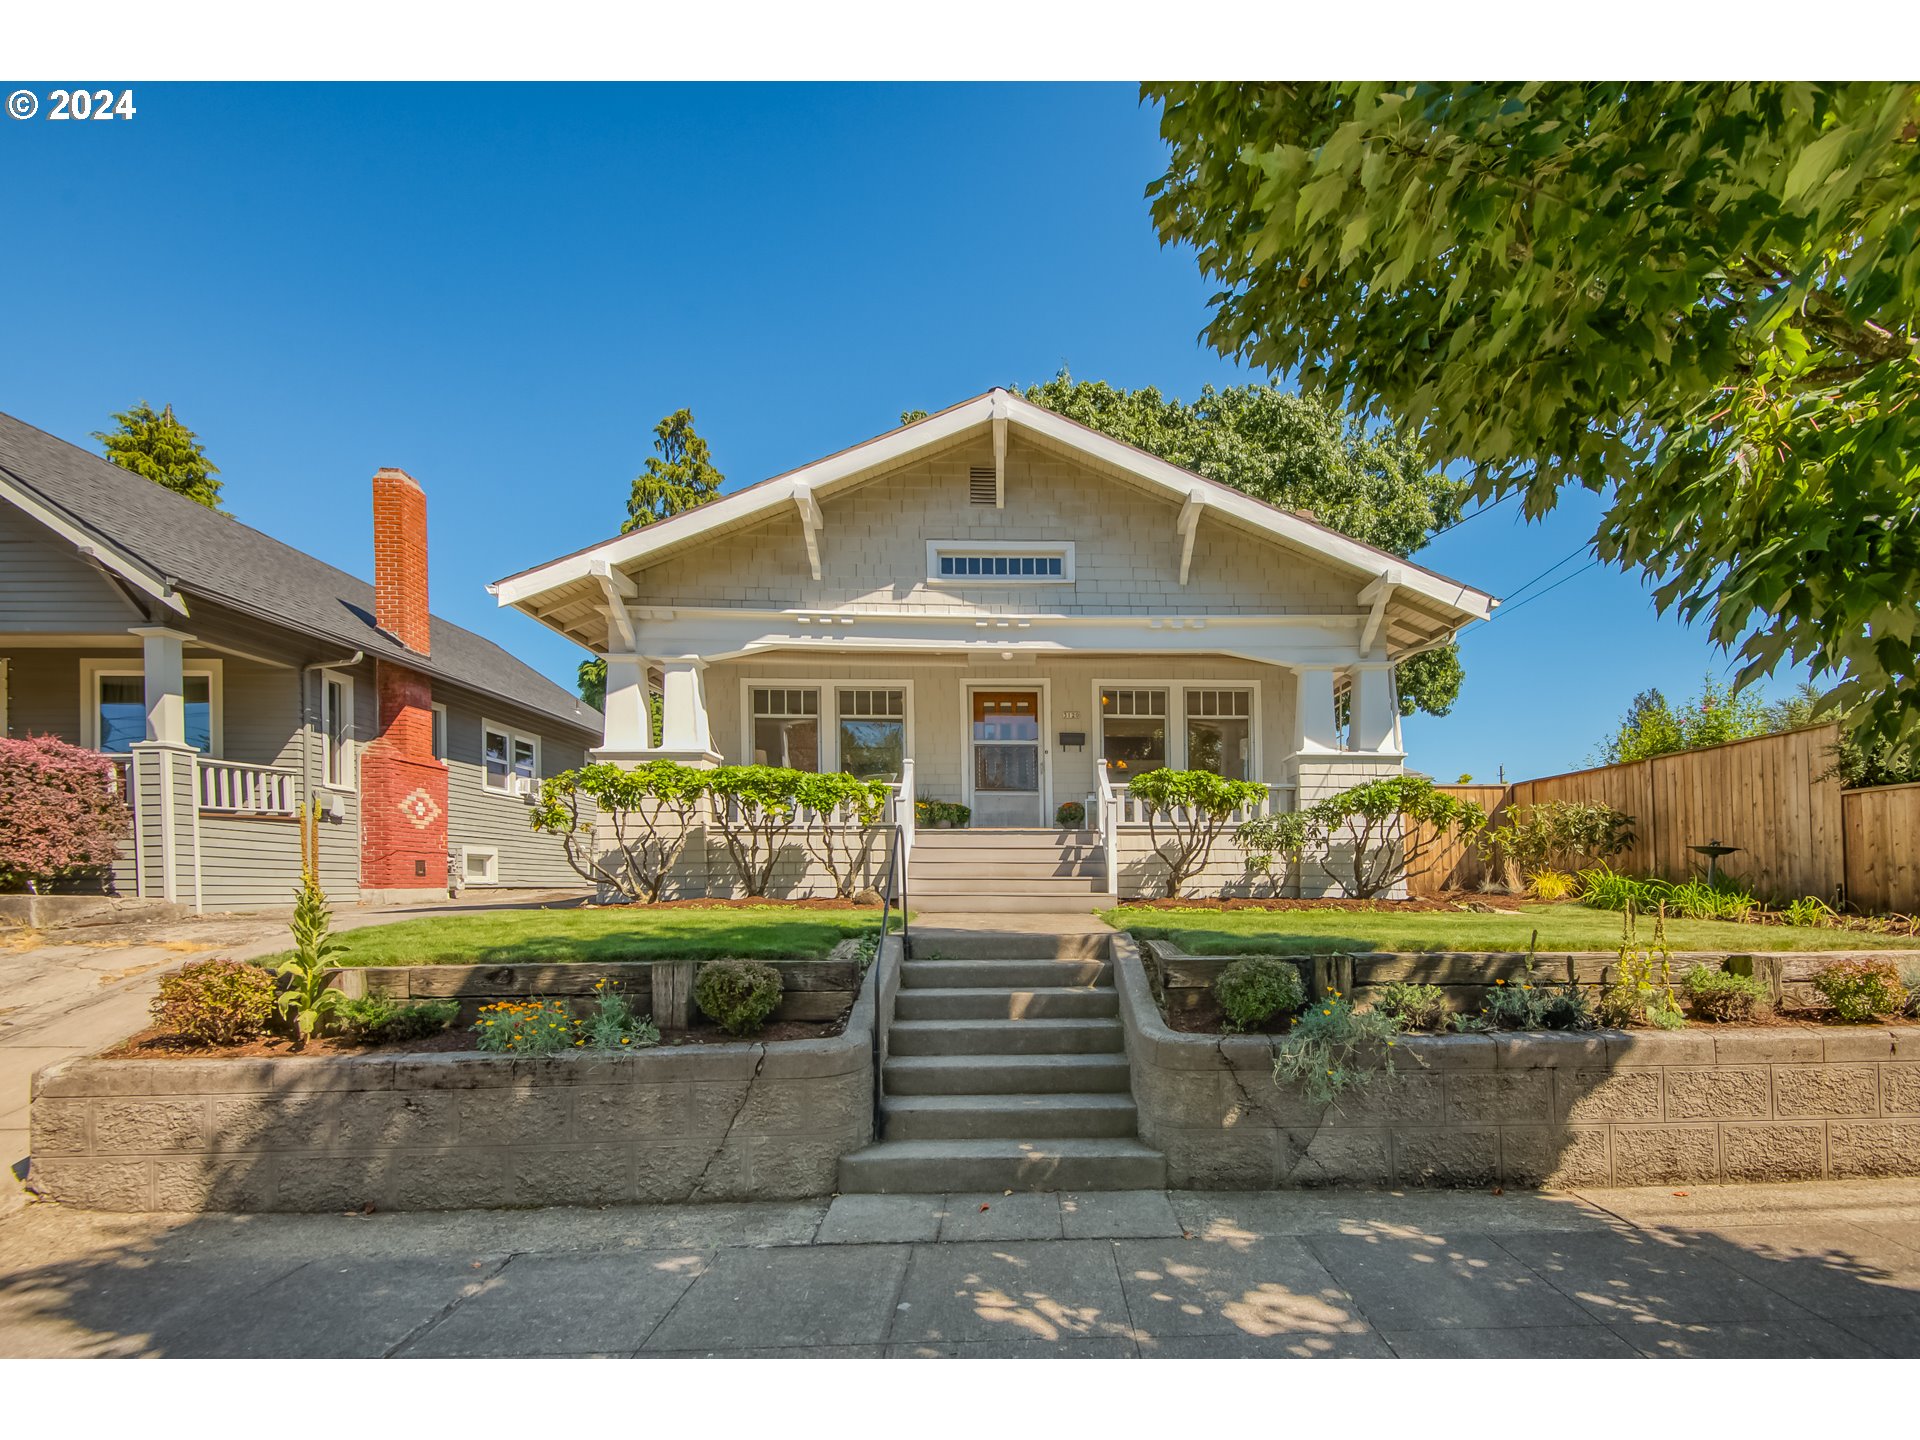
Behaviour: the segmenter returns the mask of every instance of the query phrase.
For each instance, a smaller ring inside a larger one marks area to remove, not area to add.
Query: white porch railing
[[[124,803],[131,809],[135,802],[131,757],[127,755],[108,755],[108,759],[113,771],[116,789]]]
[[[1114,784],[1104,763],[1097,770],[1100,786],[1098,801],[1103,811],[1112,806],[1115,828],[1145,828],[1148,824],[1148,803],[1130,794],[1124,783]],[[1258,782],[1263,785],[1263,795],[1249,805],[1235,810],[1230,816],[1230,823],[1237,825],[1251,819],[1290,811],[1296,808],[1296,786],[1288,783]]]
[[[220,760],[202,756],[197,759],[199,809],[204,812],[267,816],[293,816],[298,810],[298,772],[290,769]]]

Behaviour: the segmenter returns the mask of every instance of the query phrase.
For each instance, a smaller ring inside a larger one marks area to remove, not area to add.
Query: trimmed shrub
[[[1879,1016],[1901,1014],[1910,996],[1895,962],[1884,960],[1851,959],[1831,962],[1815,974],[1812,983],[1833,1008],[1838,1018],[1847,1021],[1867,1021]]]
[[[458,1018],[459,1002],[452,1000],[406,1002],[383,996],[368,996],[343,1002],[337,1014],[350,1038],[365,1044],[399,1043],[424,1038],[442,1032]]]
[[[158,995],[149,1008],[157,1024],[186,1040],[211,1045],[237,1044],[260,1037],[275,1011],[275,981],[268,971],[256,965],[221,958],[191,963],[159,980]]]
[[[1446,1027],[1449,1011],[1445,992],[1437,985],[1397,981],[1382,987],[1375,1001],[1375,1008],[1396,1018],[1405,1030],[1441,1031]]]
[[[1287,960],[1269,957],[1251,957],[1228,964],[1214,981],[1214,993],[1226,1017],[1227,1028],[1238,1031],[1254,1028],[1278,1016],[1299,1012],[1306,1004],[1306,993],[1298,967]]]
[[[115,858],[117,842],[131,833],[131,815],[120,796],[112,763],[100,754],[45,735],[0,741],[0,874],[0,889],[34,889],[110,865]]]
[[[1756,977],[1738,974],[1698,964],[1683,976],[1682,983],[1690,1010],[1695,1018],[1717,1023],[1746,1021],[1770,1005],[1770,993],[1766,984]]]
[[[740,958],[713,961],[701,966],[696,976],[693,998],[700,1011],[732,1035],[748,1035],[760,1030],[778,1006],[784,994],[784,981],[777,967]]]

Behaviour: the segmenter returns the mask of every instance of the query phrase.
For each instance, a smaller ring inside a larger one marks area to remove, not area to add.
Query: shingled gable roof
[[[1310,519],[1178,466],[998,387],[799,468],[756,483],[719,499],[505,578],[488,587],[502,604],[516,606],[541,619],[541,596],[613,569],[635,570],[726,529],[813,502],[951,444],[993,422],[1002,421],[1082,456],[1180,503],[1197,503],[1246,529],[1350,571],[1362,586],[1381,581],[1417,601],[1444,635],[1473,619],[1487,619],[1499,601],[1490,595]]]
[[[431,617],[431,657],[421,658],[375,626],[373,585],[6,414],[0,414],[0,498],[8,498],[164,604],[172,592],[211,600],[376,658],[391,659],[484,696],[493,696],[597,738],[601,730],[600,714],[495,644],[437,616]]]

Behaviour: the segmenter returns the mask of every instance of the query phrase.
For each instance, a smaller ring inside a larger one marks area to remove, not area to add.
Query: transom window
[[[928,568],[929,580],[942,583],[1022,584],[1071,583],[1074,578],[1074,548],[1071,542],[1031,542],[1011,541],[991,542],[929,541]]]

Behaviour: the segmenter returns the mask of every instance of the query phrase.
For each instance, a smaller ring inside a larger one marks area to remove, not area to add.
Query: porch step
[[[890,1095],[1033,1095],[1092,1092],[1130,1094],[1130,1071],[1124,1054],[960,1055],[900,1055],[889,1058],[883,1070],[883,1093]]]
[[[1017,848],[1066,847],[1098,848],[1102,841],[1098,830],[1064,830],[1029,828],[1000,828],[974,827],[946,830],[921,826],[915,828],[915,849]]]
[[[1056,874],[1045,871],[1034,872],[1018,866],[994,864],[975,867],[972,871],[923,874],[917,866],[910,874],[909,891],[910,902],[916,904],[938,897],[976,897],[986,894],[1002,897],[1027,896],[1071,896],[1076,899],[1100,893],[1104,888],[1104,871],[1099,875]]]
[[[947,877],[975,878],[1012,877],[1076,877],[1105,878],[1104,856],[1083,856],[1063,853],[1033,854],[994,851],[991,855],[966,852],[944,851],[928,854],[916,849],[911,861],[911,878],[916,886],[924,885],[927,881]]]
[[[1021,988],[1093,987],[1111,979],[1111,964],[1103,958],[967,959],[910,960],[901,966],[901,991],[977,989],[1006,993]],[[924,949],[929,943],[924,935],[916,937],[915,949]]]
[[[1068,959],[1105,961],[1109,952],[1108,934],[1104,931],[1046,932],[944,928],[931,925],[915,925],[913,953],[929,961],[958,960],[1020,961]]]
[[[1125,1046],[1120,1020],[1113,1018],[1033,1019],[1002,1019],[958,1019],[896,1020],[889,1033],[889,1052],[895,1056],[973,1056],[983,1059],[1000,1056],[1120,1054]]]
[[[923,896],[915,886],[908,897],[915,913],[984,915],[1007,914],[1083,914],[1111,908],[1119,903],[1113,894],[1082,890],[1065,892],[1052,888],[1041,894],[1006,894],[993,888],[977,889],[971,894],[935,894]]]
[[[1016,989],[934,988],[901,989],[896,999],[896,1023],[929,1020],[967,1020],[978,1019],[1029,1022],[1039,1020],[1112,1017],[1118,1013],[1117,994],[1114,990],[1075,986],[1048,986]]]
[[[840,1159],[839,1188],[848,1193],[940,1193],[956,1191],[1018,1191],[1158,1189],[1166,1185],[1165,1157],[1134,1140],[1125,1138],[954,1139],[886,1141]]]
[[[1034,1095],[915,1095],[887,1097],[882,1104],[887,1142],[952,1139],[1001,1139],[1015,1135],[1033,1139],[1086,1138],[1135,1138],[1138,1111],[1130,1095],[1109,1093],[1067,1094]]]

